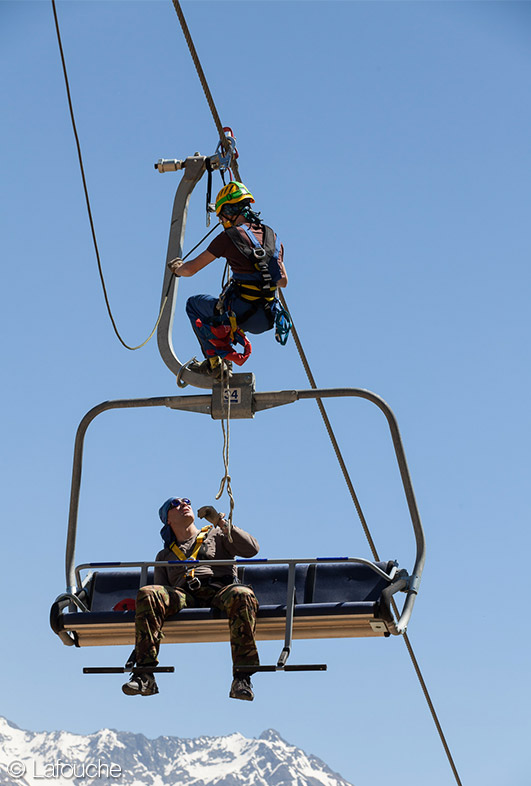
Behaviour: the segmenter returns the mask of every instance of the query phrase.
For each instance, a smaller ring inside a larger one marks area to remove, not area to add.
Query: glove
[[[168,263],[168,267],[175,276],[179,277],[180,275],[178,271],[182,266],[184,263],[181,258],[176,258]]]
[[[217,527],[219,523],[224,517],[224,513],[218,513],[214,507],[209,505],[205,505],[198,509],[198,514],[201,519],[205,518],[211,523]]]

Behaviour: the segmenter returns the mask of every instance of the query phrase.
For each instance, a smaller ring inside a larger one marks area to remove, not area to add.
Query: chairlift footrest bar
[[[83,674],[118,674],[131,673],[135,674],[152,673],[174,673],[176,667],[170,666],[161,666],[157,667],[83,667]]]
[[[282,666],[274,665],[252,666],[236,666],[235,671],[246,673],[264,672],[293,671],[327,671],[327,664],[292,664]]]

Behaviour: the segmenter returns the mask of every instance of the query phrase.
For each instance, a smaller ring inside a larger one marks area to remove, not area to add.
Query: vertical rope
[[[230,510],[227,522],[228,528],[228,539],[232,543],[232,525],[233,513],[235,505],[231,483],[231,477],[229,471],[230,422],[230,388],[229,386],[230,372],[225,366],[224,362],[220,358],[221,370],[221,385],[222,407],[225,395],[227,396],[227,406],[226,427],[223,417],[221,420],[222,429],[224,441],[222,454],[224,463],[225,474],[221,481],[219,490],[215,498],[220,499],[226,485],[230,503]]]

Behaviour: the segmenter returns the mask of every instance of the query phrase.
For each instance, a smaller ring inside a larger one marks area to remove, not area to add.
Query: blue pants
[[[212,346],[206,339],[198,334],[195,323],[198,318],[205,324],[211,324],[214,317],[219,315],[216,309],[218,298],[201,294],[190,297],[186,304],[186,311],[199,342],[204,356],[207,357],[206,350],[211,350]],[[240,321],[240,317],[249,310],[250,303],[240,298],[234,298],[231,303],[231,309],[235,313],[238,326],[244,331],[254,334],[259,334],[269,330],[271,326],[268,316],[261,307],[245,320]]]

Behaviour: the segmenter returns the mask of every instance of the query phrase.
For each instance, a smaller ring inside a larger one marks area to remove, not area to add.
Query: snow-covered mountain
[[[237,733],[222,737],[202,737],[191,739],[164,736],[151,740],[140,734],[104,729],[86,736],[64,732],[32,732],[22,730],[5,719],[0,718],[0,786],[42,786],[44,781],[58,786],[69,786],[73,783],[98,786],[115,783],[122,786],[352,786],[339,775],[330,770],[322,761],[285,742],[275,730],[267,730],[256,739],[248,739]]]

